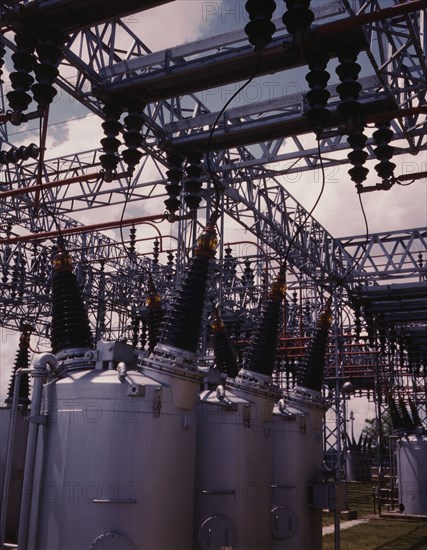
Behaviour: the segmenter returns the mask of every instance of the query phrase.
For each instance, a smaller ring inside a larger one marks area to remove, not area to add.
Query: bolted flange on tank
[[[271,377],[274,361],[281,301],[284,293],[284,280],[281,275],[273,285],[262,308],[260,317],[253,336],[244,369],[240,370],[235,379],[228,377],[226,382],[202,391],[199,396],[200,402],[197,408],[196,485],[195,496],[194,548],[202,550],[225,547],[249,550],[270,547],[270,515],[269,511],[272,457],[271,428],[271,418],[274,402],[278,396],[278,389],[272,384]],[[216,336],[224,337],[220,320],[214,317],[213,321],[214,341]],[[235,372],[236,366],[232,364],[222,368]]]

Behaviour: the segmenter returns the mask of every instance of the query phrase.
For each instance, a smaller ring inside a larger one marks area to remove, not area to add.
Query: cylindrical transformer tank
[[[273,465],[271,491],[271,533],[272,537],[271,548],[283,550],[319,550],[322,546],[322,510],[315,507],[313,485],[322,482],[323,445],[322,438],[322,420],[326,409],[319,393],[308,389],[296,387],[286,401],[281,399],[274,409],[272,431],[273,455]]]
[[[9,479],[5,480],[6,455],[8,451],[9,427],[10,427],[11,411],[11,407],[0,407],[0,505],[1,507],[2,497],[5,491],[7,512],[5,524],[5,540],[8,542],[15,542],[18,528],[23,476],[28,430],[28,410],[18,407],[13,440],[12,458],[12,465]],[[0,510],[1,515],[6,511]]]
[[[349,449],[346,454],[346,475],[347,481],[365,481],[362,478],[362,457],[360,449]]]
[[[262,550],[269,548],[270,540],[269,495],[270,490],[272,457],[271,422],[272,408],[278,395],[270,389],[263,391],[237,379],[227,388],[221,385],[215,389],[203,391],[200,395],[200,403],[197,408],[197,438],[194,536],[194,548],[201,550],[228,548],[235,550]]]
[[[148,375],[126,369],[123,363],[118,371],[100,369],[69,372],[64,378],[48,383],[44,389],[44,400],[47,422],[41,431],[34,489],[38,504],[32,511],[28,549],[82,550],[112,548],[116,549],[185,550],[191,549],[194,488],[195,440],[196,429],[193,406],[201,378],[188,373],[186,381],[171,372],[162,374],[163,382],[156,380],[154,370]]]
[[[413,515],[427,515],[427,437],[421,434],[413,434],[397,441],[398,492],[399,504],[401,509],[404,514]]]

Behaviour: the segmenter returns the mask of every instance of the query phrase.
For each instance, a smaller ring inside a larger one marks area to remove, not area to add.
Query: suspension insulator
[[[251,267],[251,263],[249,259],[246,259],[244,262],[245,267],[243,271],[243,275],[242,280],[243,285],[247,287],[252,287],[254,284],[254,271]]]
[[[135,253],[136,249],[135,245],[136,243],[136,229],[134,225],[130,228],[129,233],[129,245],[128,250],[130,255],[132,255]]]
[[[225,251],[223,266],[224,264],[223,273],[223,283],[226,288],[230,288],[232,285],[236,275],[236,265],[237,261],[232,255],[232,250],[229,246],[224,249],[224,253]]]
[[[63,38],[56,28],[46,27],[43,31],[39,33],[40,38],[39,43],[36,47],[39,62],[35,66],[34,70],[37,82],[31,88],[34,99],[40,107],[46,107],[50,104],[57,93],[54,84],[59,72],[57,67],[62,57],[62,53],[60,48]]]
[[[369,154],[363,149],[367,140],[367,136],[360,131],[349,135],[347,139],[350,146],[353,150],[347,156],[353,166],[348,172],[352,180],[356,183],[358,190],[364,180],[365,182],[369,170],[364,165]]]
[[[15,362],[11,377],[7,395],[5,402],[8,406],[12,404],[14,395],[14,388],[16,375],[16,371],[21,368],[29,368],[29,351],[30,337],[32,329],[29,325],[24,325],[22,328],[22,332],[20,336],[18,350],[16,355]],[[19,389],[18,404],[27,407],[30,403],[29,394],[30,396],[29,378],[28,373],[23,373],[21,377]]]
[[[262,305],[260,314],[250,342],[248,352],[245,359],[245,370],[269,376],[271,376],[274,369],[276,356],[278,331],[280,316],[281,304],[284,298],[286,287],[284,280],[284,274],[280,273],[278,278],[272,285],[271,289],[268,294]]]
[[[195,353],[197,349],[200,335],[209,270],[210,259],[214,257],[217,244],[214,222],[211,221],[199,237],[188,269],[184,277],[176,299],[171,309],[166,316],[160,338],[159,343]]]
[[[374,149],[374,153],[379,162],[379,163],[375,165],[375,169],[380,177],[383,179],[389,179],[393,176],[394,168],[397,166],[389,160],[393,157],[394,147],[390,146],[389,144],[393,137],[394,133],[390,128],[390,123],[377,124],[377,129],[373,134],[374,142],[376,146]]]
[[[3,83],[2,76],[3,72],[2,68],[4,64],[4,58],[6,51],[5,47],[0,41],[0,84]]]
[[[90,348],[92,345],[92,339],[87,312],[83,302],[76,276],[72,271],[72,264],[70,255],[65,250],[60,249],[54,259],[54,272],[52,282],[52,325],[51,338],[52,352],[55,354],[67,349],[82,348]]]
[[[123,160],[131,170],[138,164],[142,156],[142,153],[139,149],[143,143],[143,139],[141,132],[144,120],[142,114],[146,104],[135,102],[128,107],[128,114],[124,119],[124,129],[123,136],[124,142],[127,148],[122,152]]]
[[[329,299],[324,310],[319,317],[315,334],[310,342],[302,363],[297,372],[297,382],[298,386],[320,392],[323,384],[324,368],[328,337],[328,332],[331,326],[332,321],[331,304],[331,300]]]
[[[339,60],[340,64],[336,67],[336,72],[341,82],[336,88],[341,101],[337,108],[338,113],[342,116],[345,121],[352,120],[360,120],[361,105],[358,100],[359,95],[362,88],[361,84],[357,81],[361,66],[356,61],[359,52],[353,48],[347,47],[339,56]]]
[[[37,42],[36,38],[29,34],[16,34],[15,41],[17,48],[16,52],[12,56],[12,60],[14,65],[15,71],[10,74],[10,80],[13,90],[6,94],[11,109],[16,113],[22,114],[28,107],[32,100],[31,95],[27,93],[30,89],[34,81],[34,77],[30,74],[34,69],[36,62],[34,53]],[[20,121],[12,118],[12,122],[20,123]]]
[[[226,374],[229,378],[234,378],[238,375],[239,368],[236,357],[234,353],[229,339],[225,331],[224,324],[216,307],[212,314],[210,321],[215,359],[215,368]]]
[[[153,244],[153,265],[158,265],[159,263],[160,243],[158,239],[156,238]]]
[[[165,276],[167,281],[169,282],[173,279],[174,273],[174,256],[173,254],[170,250],[167,255],[167,267]]]
[[[184,192],[185,190],[184,200],[190,211],[196,211],[201,201],[200,193],[202,186],[202,179],[203,169],[201,165],[202,158],[202,154],[197,152],[188,155],[188,165],[186,169],[186,173],[187,177],[184,182]]]
[[[310,27],[314,19],[314,13],[309,9],[310,5],[310,0],[285,0],[287,11],[283,14],[282,20],[289,33],[295,38],[305,35],[310,29]]]
[[[33,143],[28,146],[13,147],[7,151],[0,151],[0,165],[11,164],[15,164],[21,161],[25,161],[30,158],[37,159],[40,151],[38,147]]]
[[[326,89],[330,76],[329,72],[325,70],[329,61],[329,54],[323,50],[321,44],[315,43],[315,47],[311,47],[307,55],[308,64],[310,71],[305,77],[311,90],[305,95],[311,109],[304,114],[311,122],[316,132],[322,131],[326,124],[330,116],[330,112],[326,107],[330,94]]]
[[[118,150],[121,143],[119,139],[116,137],[122,129],[122,125],[119,120],[123,111],[119,106],[111,104],[105,104],[103,110],[106,120],[101,124],[106,137],[100,140],[103,148],[104,154],[100,156],[100,161],[104,170],[109,174],[115,170],[119,162]]]
[[[248,0],[245,5],[246,10],[249,16],[250,21],[245,27],[245,33],[249,36],[249,41],[254,47],[255,51],[259,51],[265,48],[271,41],[276,28],[272,20],[272,16],[276,8],[276,4],[274,0]]]
[[[183,157],[179,154],[175,152],[169,152],[167,155],[168,170],[166,172],[169,182],[166,186],[166,191],[170,197],[164,201],[166,207],[169,213],[174,214],[178,209],[180,205],[180,202],[178,198],[181,192],[181,184],[183,176]]]

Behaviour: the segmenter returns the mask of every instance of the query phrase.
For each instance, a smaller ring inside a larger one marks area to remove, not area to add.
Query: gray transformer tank
[[[272,440],[273,444],[272,499],[271,513],[272,535],[271,548],[279,550],[313,550],[322,548],[322,509],[317,507],[315,492],[322,482],[323,445],[322,438],[322,422],[325,411],[325,405],[319,393],[305,388],[296,387],[286,400],[281,399],[275,407],[273,414]]]
[[[38,499],[38,507],[32,507],[28,550],[50,549],[65,550],[109,548],[124,549],[138,548],[187,550],[191,547],[195,456],[195,422],[193,406],[201,375],[189,373],[185,379],[172,372],[159,373],[159,380],[154,370],[147,368],[147,373],[127,369],[126,364],[132,368],[132,350],[122,344],[101,342],[98,346],[97,369],[69,371],[62,379],[52,381],[44,386],[44,411],[47,415],[47,423],[40,436],[37,461],[34,491]]]
[[[427,437],[422,434],[420,429],[419,433],[409,435],[397,441],[397,457],[399,506],[404,514],[413,515],[420,515],[427,516]]]
[[[274,402],[277,398],[277,392],[269,387],[263,390],[258,384],[252,385],[238,376],[235,380],[227,380],[227,386],[220,385],[216,388],[203,391],[200,395],[200,403],[197,408],[197,436],[194,537],[194,548],[204,550],[230,548],[241,550],[269,548],[271,531],[269,508],[272,458],[271,418]]]

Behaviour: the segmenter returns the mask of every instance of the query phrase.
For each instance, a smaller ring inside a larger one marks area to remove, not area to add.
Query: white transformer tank
[[[399,504],[401,509],[404,514],[413,515],[422,515],[427,516],[427,437],[421,433],[408,436],[407,438],[398,440],[397,445],[398,490]]]
[[[0,407],[0,508],[3,501],[7,511],[0,509],[0,517],[6,512],[6,518],[3,519],[6,539],[6,541],[11,541],[15,540],[18,527],[23,475],[28,431],[28,411],[21,408],[17,410],[15,427],[13,441],[13,446],[11,459],[12,463],[8,479],[5,479],[6,458],[8,449],[9,432],[11,416],[11,407]]]
[[[271,417],[276,394],[269,389],[264,391],[236,379],[226,388],[221,385],[215,389],[202,392],[197,410],[197,440],[194,535],[194,548],[202,550],[219,550],[223,548],[238,550],[265,550],[270,545],[269,494],[270,490],[272,458]]]
[[[193,407],[201,376],[188,372],[186,379],[171,371],[161,374],[162,382],[155,379],[156,372],[150,369],[150,375],[126,368],[125,363],[116,363],[123,353],[131,356],[126,364],[132,363],[132,351],[112,349],[118,345],[100,342],[97,366],[110,367],[68,372],[62,379],[48,383],[44,389],[44,404],[47,422],[41,429],[35,476],[34,492],[39,505],[32,508],[28,549],[83,550],[114,549],[187,550],[191,548],[194,489],[195,445],[196,426]]]
[[[323,446],[322,437],[322,420],[326,409],[319,393],[308,389],[296,387],[286,401],[281,399],[274,409],[272,433],[273,451],[273,465],[271,491],[271,530],[272,537],[271,548],[283,550],[320,550],[322,546],[322,508],[316,508],[316,489],[322,481]]]

